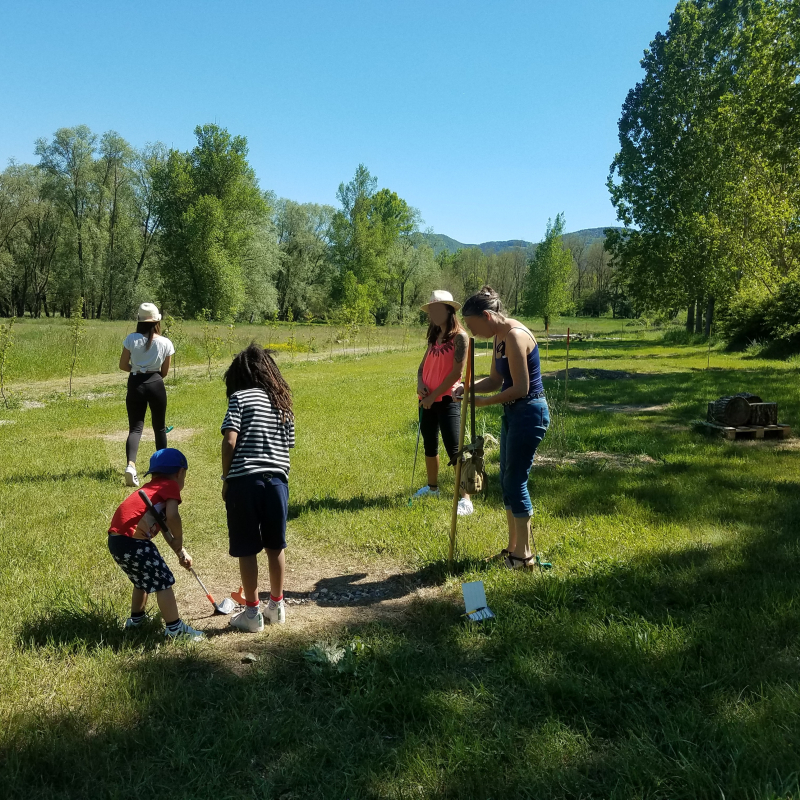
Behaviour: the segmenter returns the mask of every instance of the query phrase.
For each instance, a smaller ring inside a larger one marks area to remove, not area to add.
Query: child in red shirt
[[[155,592],[161,614],[166,624],[165,636],[200,641],[205,635],[180,620],[172,586],[176,580],[152,540],[159,533],[159,527],[136,490],[117,508],[108,531],[108,547],[113,558],[133,584],[131,615],[125,623],[126,630],[137,627],[146,620],[145,607],[149,594]],[[177,555],[181,565],[188,570],[192,565],[192,559],[183,547],[182,524],[178,509],[188,466],[185,456],[177,449],[165,448],[155,452],[151,458],[148,472],[153,478],[142,488],[156,509],[166,516],[168,526],[174,537],[170,545]]]

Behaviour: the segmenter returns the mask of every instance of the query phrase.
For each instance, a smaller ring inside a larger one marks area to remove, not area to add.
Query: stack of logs
[[[765,402],[757,395],[746,393],[741,393],[736,395],[723,397],[717,400],[708,403],[707,422],[730,427],[759,426],[777,425],[777,403]]]

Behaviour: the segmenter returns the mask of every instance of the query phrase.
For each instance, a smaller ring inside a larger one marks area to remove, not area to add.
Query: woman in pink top
[[[468,338],[455,315],[460,306],[447,291],[437,290],[432,293],[430,301],[421,308],[428,313],[430,323],[427,336],[428,347],[419,368],[417,393],[420,403],[420,431],[423,438],[428,484],[415,493],[414,497],[439,496],[438,479],[439,464],[438,443],[440,429],[446,451],[451,461],[458,452],[460,417],[460,402],[453,399],[453,389],[460,384],[468,347]],[[474,510],[469,496],[463,493],[458,505],[458,515],[471,514]]]

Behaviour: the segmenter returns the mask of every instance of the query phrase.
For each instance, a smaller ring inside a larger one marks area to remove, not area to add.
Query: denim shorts
[[[527,518],[532,515],[532,506],[528,489],[528,479],[537,448],[543,439],[551,420],[546,399],[542,398],[525,398],[504,407],[501,426],[500,449],[500,478],[504,507],[511,512],[514,517]]]
[[[286,548],[285,536],[288,513],[288,481],[282,474],[254,473],[228,480],[226,505],[229,539],[229,554],[234,557],[243,557],[257,554],[264,549],[281,550]]]

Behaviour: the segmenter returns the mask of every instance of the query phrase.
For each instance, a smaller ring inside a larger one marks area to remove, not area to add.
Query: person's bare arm
[[[227,476],[231,466],[238,437],[238,431],[227,429],[223,433],[222,445],[221,447],[222,469],[223,482],[222,495],[224,501],[225,499],[228,487],[227,480]]]
[[[173,537],[168,543],[178,557],[180,564],[187,570],[191,568],[192,564],[192,560],[190,556],[183,546],[183,535],[182,522],[179,511],[179,504],[177,500],[173,499],[166,500],[165,514],[167,525]]]
[[[160,371],[162,378],[168,377],[171,361],[171,356],[167,356],[162,364]]]
[[[423,371],[426,358],[430,347],[428,347],[419,366],[417,375],[418,379],[417,391],[418,397],[422,398],[426,397],[430,390],[425,385],[423,379]]]
[[[485,406],[513,401],[526,396],[529,390],[529,375],[527,363],[527,343],[531,338],[524,332],[511,331],[507,336],[505,342],[505,353],[508,361],[512,382],[511,386],[498,394],[487,397],[476,398],[476,406]],[[493,369],[498,378],[497,387],[502,386],[502,381],[493,364]]]
[[[127,348],[123,348],[120,359],[119,364],[119,370],[130,373],[131,371],[131,353]]]

